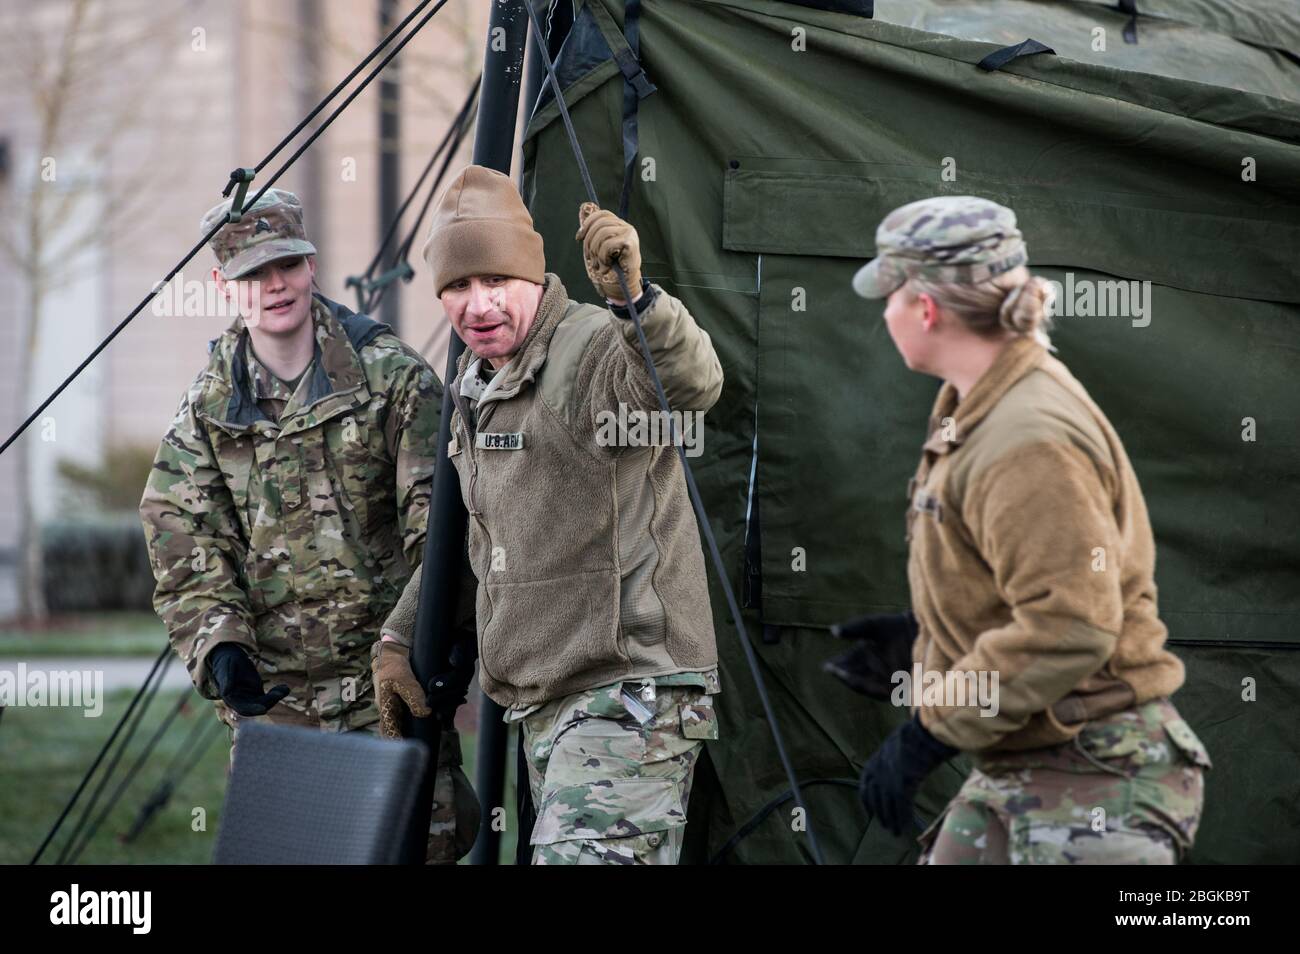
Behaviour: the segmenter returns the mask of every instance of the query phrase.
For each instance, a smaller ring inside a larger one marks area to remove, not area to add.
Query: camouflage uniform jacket
[[[140,508],[157,585],[153,603],[201,696],[217,698],[205,661],[215,645],[228,641],[246,647],[268,685],[286,683],[292,691],[274,711],[278,719],[345,732],[376,721],[368,649],[422,555],[443,386],[421,357],[381,324],[316,295],[313,306],[316,340],[315,358],[292,395],[256,361],[241,319],[210,345],[210,361],[189,390],[160,446]],[[277,423],[263,412],[268,403],[281,409]]]

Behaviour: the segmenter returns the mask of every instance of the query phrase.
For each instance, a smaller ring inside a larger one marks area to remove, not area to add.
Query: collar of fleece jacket
[[[947,454],[960,446],[984,417],[990,412],[1013,385],[1031,371],[1042,365],[1047,356],[1047,350],[1033,338],[1026,336],[1013,339],[976,383],[964,400],[959,402],[956,387],[945,381],[938,394],[929,421],[929,435],[923,450],[939,455]],[[946,427],[943,422],[949,418],[952,422]]]
[[[533,381],[546,359],[551,339],[556,327],[565,315],[569,302],[566,288],[557,274],[548,272],[545,274],[544,289],[535,319],[519,349],[506,367],[497,372],[506,376],[497,385],[499,393],[516,391],[523,383]],[[459,391],[467,366],[477,356],[467,347],[458,360],[458,372],[453,386]]]

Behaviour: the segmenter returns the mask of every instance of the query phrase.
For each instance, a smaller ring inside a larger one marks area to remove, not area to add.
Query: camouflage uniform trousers
[[[456,787],[459,780],[463,792],[472,790],[461,769],[462,757],[460,737],[456,730],[444,730],[441,735],[426,853],[426,864],[455,864],[458,857],[468,851],[467,837],[460,838],[462,844],[457,845],[457,812]],[[246,717],[240,716],[221,703],[216,703],[219,715],[230,729],[231,744],[230,759],[233,768],[236,750],[235,740],[237,723]],[[264,717],[273,724],[313,728],[319,725],[296,718],[274,718],[278,706]],[[349,731],[363,732],[379,737],[379,723],[377,720]],[[476,820],[467,827],[472,831],[477,828]],[[465,800],[462,794],[462,812],[465,812]],[[473,837],[469,832],[462,832],[463,836]]]
[[[530,788],[538,817],[532,834],[533,864],[676,864],[680,856],[693,771],[705,740],[717,738],[717,722],[708,690],[691,685],[656,685],[650,680],[614,684],[555,699],[533,710],[507,713],[507,721],[521,722]],[[624,688],[636,698],[625,699]]]
[[[1158,699],[1088,723],[1072,742],[1021,752],[995,753],[975,758],[976,767],[947,808],[922,836],[920,864],[1176,864],[1193,843],[1203,807],[1204,771],[1212,766],[1206,749],[1167,699]]]

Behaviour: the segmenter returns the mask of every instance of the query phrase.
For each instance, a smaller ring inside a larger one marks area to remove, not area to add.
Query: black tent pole
[[[397,218],[400,204],[402,143],[401,108],[401,58],[393,62],[379,79],[379,128],[378,132],[379,170],[379,197],[380,211],[378,224],[380,248],[386,240],[386,228]],[[385,322],[400,334],[407,329],[401,328],[400,283],[392,282],[382,302],[382,312],[371,316]],[[397,0],[379,0],[379,34],[384,37],[400,18]]]
[[[502,720],[503,709],[484,695],[480,702],[476,763],[478,767],[475,785],[484,805],[503,806],[506,769],[510,755],[508,751],[508,733]],[[527,842],[535,819],[534,808],[529,797],[520,740],[516,787],[518,840],[516,850],[516,863],[527,864],[531,853]],[[546,80],[546,73],[543,61],[530,40],[531,54],[527,57],[523,98],[523,123],[527,124]],[[486,822],[487,814],[471,856],[471,864],[492,865],[499,862],[500,832]],[[548,44],[551,55],[555,56],[572,26],[572,15],[569,7],[562,3],[548,14]],[[521,163],[519,178],[522,193],[524,171]]]
[[[504,807],[509,734],[503,720],[504,710],[484,694],[479,704],[476,762],[477,768],[475,786],[484,809],[483,821],[470,858],[471,863],[477,865],[495,865],[499,863],[501,834],[493,822],[486,806]],[[526,61],[523,95],[524,122],[526,123],[545,80],[544,66],[535,51]],[[531,820],[520,816],[516,821],[521,845],[531,832]],[[516,785],[527,786],[527,779],[521,775],[516,781]],[[523,170],[521,165],[519,176],[522,185]]]
[[[494,810],[504,807],[504,796],[508,731],[503,720],[503,708],[483,694],[480,698],[477,729],[475,786],[482,810],[480,830],[470,857],[470,863],[478,865],[496,865],[499,861],[501,833],[492,814]],[[498,63],[495,68],[507,71],[501,78],[509,80],[509,89],[502,88],[501,111],[490,124],[491,144],[484,142],[484,114],[480,112],[475,148],[476,162],[509,174],[514,147],[515,131],[518,118],[520,89],[518,81],[525,58],[528,34],[526,10],[519,4],[513,4],[517,33],[509,33],[508,42],[516,53],[507,63]],[[494,161],[478,161],[479,148],[489,149]],[[493,53],[489,43],[489,56]]]
[[[446,457],[453,407],[451,387],[464,346],[458,335],[451,335],[443,381],[445,386],[423,564],[424,568],[411,661],[416,676],[423,685],[434,673],[445,671],[451,647],[460,577],[463,565],[467,520],[456,473]],[[509,174],[513,151],[528,20],[521,0],[493,0],[485,49],[481,96],[472,162]],[[412,720],[406,736],[425,742],[429,750],[429,761],[407,832],[407,863],[424,863],[433,785],[442,726],[437,716]],[[499,787],[495,795],[480,788],[479,795],[483,811],[481,829],[492,829],[492,809],[501,804]]]

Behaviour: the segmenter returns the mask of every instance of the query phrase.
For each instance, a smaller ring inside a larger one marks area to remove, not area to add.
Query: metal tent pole
[[[443,379],[445,386],[423,564],[424,568],[411,661],[417,679],[424,685],[436,672],[445,671],[451,646],[468,518],[461,498],[458,477],[447,456],[453,406],[451,389],[464,343],[452,334]],[[485,49],[482,88],[472,162],[510,174],[528,22],[521,0],[493,0]],[[407,832],[407,862],[423,863],[442,725],[437,714],[426,719],[414,719],[406,736],[426,742],[430,758]],[[500,804],[500,788],[494,795],[480,777],[479,797],[483,810],[481,830],[491,832],[492,809]]]
[[[401,117],[401,62],[397,59],[379,80],[378,111],[379,206],[378,231],[381,246],[385,239],[385,231],[388,224],[396,219],[401,201],[402,132]],[[375,319],[388,323],[400,335],[406,330],[401,325],[401,284],[395,281],[386,291],[380,314],[372,315]],[[397,0],[379,0],[379,35],[386,35],[399,17]]]

